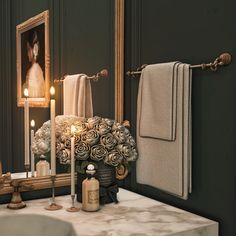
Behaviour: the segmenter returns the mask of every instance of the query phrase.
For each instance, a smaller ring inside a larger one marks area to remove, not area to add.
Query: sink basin
[[[42,215],[30,214],[18,214],[16,215],[10,215],[0,216],[0,235],[15,236],[54,236],[52,235],[61,236],[76,236],[73,226],[68,222],[63,221],[58,219]]]

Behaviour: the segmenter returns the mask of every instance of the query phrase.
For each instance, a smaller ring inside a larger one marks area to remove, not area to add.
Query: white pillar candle
[[[71,136],[72,134],[71,141],[71,195],[75,195],[75,159],[74,154],[75,138],[74,136],[75,132],[75,126],[72,125],[71,128]]]
[[[35,121],[33,120],[31,120],[31,176],[34,177],[35,171],[35,163],[34,154],[32,149],[32,145],[34,141],[34,133]]]
[[[29,165],[30,164],[29,159],[29,107],[28,94],[29,96],[28,91],[28,90],[26,87],[24,90],[25,101],[24,104],[24,126],[25,142],[25,159],[24,163],[25,165]]]
[[[73,136],[71,139],[71,195],[75,195],[75,182],[74,178],[75,172],[75,167],[74,152],[74,143],[75,139]]]
[[[55,148],[56,144],[55,139],[55,99],[51,99],[50,104],[50,109],[51,127],[51,175],[55,175],[56,173],[56,163]],[[50,88],[50,92],[51,96],[54,96],[55,92],[55,90],[53,86]]]

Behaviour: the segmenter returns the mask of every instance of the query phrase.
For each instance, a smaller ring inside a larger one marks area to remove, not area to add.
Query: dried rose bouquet
[[[125,165],[130,161],[136,161],[138,156],[136,148],[136,144],[128,129],[124,126],[111,119],[98,117],[96,116],[88,119],[70,115],[70,116],[62,115],[56,117],[56,156],[62,165],[70,164],[71,140],[71,126],[75,125],[75,158],[79,161],[102,161],[106,164],[112,166],[117,167],[122,164]],[[35,133],[35,140],[32,146],[32,150],[37,156],[44,155],[50,151],[50,120],[43,124],[41,128]]]

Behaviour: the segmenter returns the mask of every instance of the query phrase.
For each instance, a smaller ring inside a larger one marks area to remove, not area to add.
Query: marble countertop
[[[66,208],[70,207],[71,201],[70,195],[56,197],[56,203],[63,205],[63,209],[56,211],[48,211],[43,208],[49,204],[49,199],[39,199],[26,202],[27,206],[26,208],[19,210],[11,210],[6,208],[6,205],[0,205],[0,215],[15,214],[40,214],[55,217],[72,223],[78,236],[156,236],[154,235],[163,236],[169,235],[180,236],[218,236],[218,223],[191,213],[182,210],[151,199],[129,191],[120,188],[118,194],[119,204],[108,204],[104,206],[97,212],[85,212],[81,210],[79,212],[71,213],[66,211]],[[76,203],[78,207],[82,207],[80,203]]]

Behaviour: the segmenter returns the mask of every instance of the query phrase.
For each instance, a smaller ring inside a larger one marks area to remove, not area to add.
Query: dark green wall
[[[103,67],[108,68],[113,76],[114,71],[113,64],[114,21],[112,12],[113,6],[112,1],[78,0],[59,1],[47,0],[36,1],[24,0],[1,0],[0,45],[0,119],[1,126],[0,135],[0,153],[5,169],[10,170],[12,165],[17,171],[23,169],[23,110],[16,107],[15,41],[15,25],[46,9],[50,10],[51,75],[54,79],[66,73],[84,72],[92,74]],[[137,185],[135,179],[135,165],[132,166],[132,174],[120,185],[145,195],[190,211],[220,222],[220,236],[236,236],[236,210],[236,104],[236,68],[234,59],[231,65],[216,72],[194,70],[193,76],[193,192],[187,201],[178,199],[155,189],[145,186]],[[125,43],[125,69],[135,68],[144,63],[154,63],[178,60],[193,64],[211,61],[222,52],[227,51],[233,55],[233,60],[236,53],[236,30],[234,26],[236,3],[232,0],[221,1],[217,0],[180,1],[166,0],[126,0]],[[114,113],[113,102],[114,81],[112,75],[107,82],[103,81],[93,84],[95,100],[95,112],[99,115],[113,117]],[[131,121],[131,130],[135,135],[136,111],[136,105],[138,81],[125,78],[125,118]],[[48,118],[48,109],[42,110],[35,109],[31,114],[40,123]],[[61,113],[61,106],[57,106],[57,113]],[[56,99],[60,101],[59,94]]]
[[[125,63],[126,71],[131,68],[135,69],[142,64],[166,62],[176,60],[192,64],[197,64],[214,60],[220,53],[229,51],[233,56],[233,61],[231,65],[214,72],[197,70],[193,70],[193,92],[192,96],[193,118],[193,192],[187,201],[178,199],[155,189],[145,186],[136,184],[134,170],[131,177],[125,181],[126,186],[132,185],[131,189],[148,196],[220,222],[220,236],[236,236],[236,230],[236,111],[236,63],[235,59],[236,51],[236,30],[235,26],[236,18],[236,2],[232,0],[201,0],[195,1],[181,0],[177,1],[169,0],[126,0],[126,36],[125,40],[126,48]],[[125,78],[125,118],[131,121],[132,131],[135,134],[136,112],[136,105],[138,81]]]
[[[53,80],[67,74],[84,73],[91,75],[95,74],[105,67],[109,72],[109,76],[100,80],[92,83],[94,110],[94,115],[112,118],[114,117],[114,1],[106,0],[99,1],[87,0],[59,0],[55,1],[51,0],[42,0],[38,1],[26,0],[0,0],[1,16],[1,44],[0,53],[1,63],[0,71],[1,75],[0,82],[0,108],[1,113],[0,122],[1,124],[0,137],[1,144],[0,153],[3,164],[4,171],[19,172],[24,170],[24,164],[23,109],[16,106],[16,42],[15,38],[17,25],[38,14],[48,9],[49,11],[50,33],[50,80],[52,85]],[[30,119],[36,120],[36,131],[49,117],[49,108],[32,108],[30,111]],[[56,92],[57,114],[62,114],[62,86],[56,85]]]

